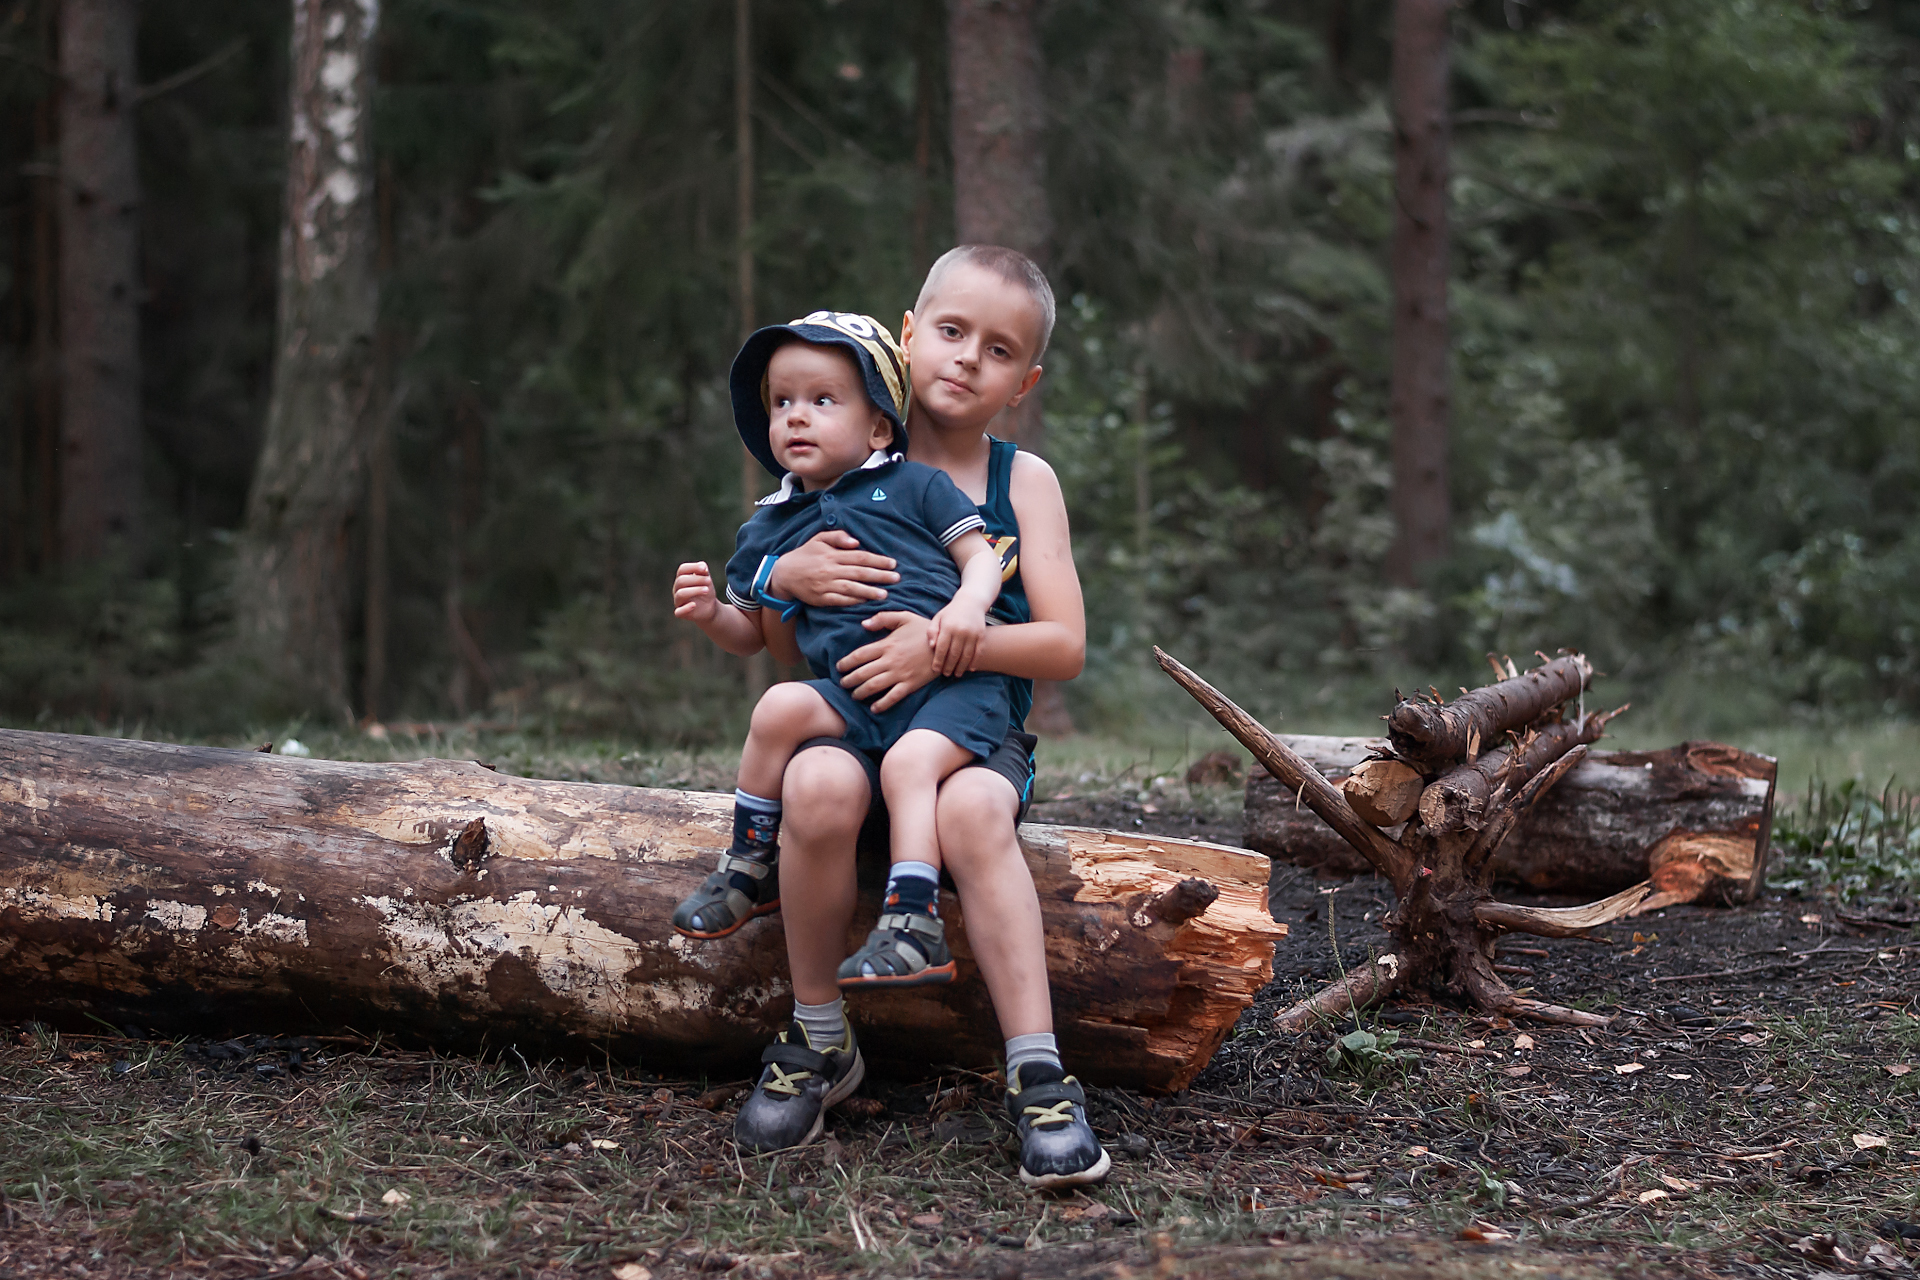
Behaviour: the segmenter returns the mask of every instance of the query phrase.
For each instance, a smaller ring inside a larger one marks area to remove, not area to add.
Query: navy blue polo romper
[[[760,608],[755,581],[767,557],[786,554],[823,530],[845,529],[867,549],[895,558],[901,578],[884,600],[834,607],[797,606],[795,638],[816,679],[808,681],[846,721],[845,743],[862,751],[883,752],[911,728],[933,729],[983,760],[1004,742],[1010,722],[1009,679],[991,672],[938,678],[880,714],[839,684],[838,661],[876,637],[861,622],[882,611],[903,610],[930,618],[952,600],[961,575],[947,548],[957,537],[985,528],[982,514],[942,470],[878,453],[825,490],[804,492],[788,482],[741,527],[726,572],[728,602],[746,611]]]

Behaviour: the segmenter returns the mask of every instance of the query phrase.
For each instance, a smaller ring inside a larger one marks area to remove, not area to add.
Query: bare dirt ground
[[[149,1041],[132,1034],[61,1035],[33,1026],[0,1031],[0,1277],[595,1276],[631,1280],[705,1273],[763,1280],[803,1276],[1254,1277],[1911,1276],[1920,1255],[1920,938],[1910,901],[1843,911],[1830,899],[1777,895],[1742,911],[1681,908],[1609,928],[1611,943],[1518,939],[1501,958],[1543,997],[1619,1015],[1604,1032],[1506,1024],[1433,1003],[1404,1003],[1298,1038],[1266,1030],[1273,1011],[1377,950],[1390,895],[1374,880],[1326,884],[1285,866],[1275,875],[1274,913],[1294,927],[1276,957],[1276,981],[1191,1091],[1169,1099],[1096,1089],[1092,1118],[1117,1160],[1110,1182],[1083,1195],[1030,1197],[1016,1180],[995,1081],[964,1072],[872,1083],[813,1149],[742,1160],[728,1139],[740,1082],[658,1078],[633,1065],[451,1059],[348,1038]],[[1035,818],[1238,842],[1231,788],[1164,796],[1107,787],[1038,805]]]

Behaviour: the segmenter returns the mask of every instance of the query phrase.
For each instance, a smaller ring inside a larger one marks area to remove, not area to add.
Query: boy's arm
[[[1051,467],[1034,454],[1023,451],[1015,455],[1008,492],[1020,527],[1020,572],[1030,606],[1031,622],[990,628],[974,667],[1022,678],[1062,681],[1078,677],[1085,665],[1085,625],[1083,597],[1072,554],[1068,517],[1058,479]]]
[[[936,613],[929,626],[927,639],[933,651],[933,669],[943,675],[961,675],[971,670],[987,629],[986,615],[1000,591],[1001,575],[1000,560],[982,533],[977,530],[961,535],[948,545],[949,552],[961,570],[961,583],[950,602]]]
[[[705,562],[688,562],[679,565],[674,582],[674,617],[694,622],[723,650],[741,656],[751,656],[766,647],[759,621],[755,614],[718,599],[709,567]]]
[[[1072,557],[1066,508],[1056,475],[1044,461],[1024,451],[1015,456],[1009,493],[1020,527],[1020,566],[1033,622],[988,627],[972,667],[1025,679],[1072,680],[1084,667],[1085,627],[1081,590]],[[844,685],[881,712],[926,683],[935,675],[922,629],[930,624],[914,614],[889,610],[866,620],[867,629],[887,633],[850,653],[839,665]]]

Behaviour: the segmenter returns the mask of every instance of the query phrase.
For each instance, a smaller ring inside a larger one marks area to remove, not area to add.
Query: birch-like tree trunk
[[[140,200],[134,115],[138,94],[135,49],[138,15],[136,0],[59,0],[59,193],[57,203],[59,254],[59,554],[64,563],[84,563],[135,543],[140,528],[141,474],[139,219]]]
[[[238,582],[238,604],[243,640],[294,703],[318,712],[348,714],[346,648],[350,526],[362,489],[377,310],[376,227],[369,121],[377,0],[293,0],[290,81],[290,121],[285,218],[282,232],[275,368],[263,448],[250,494]]]
[[[1387,569],[1397,583],[1413,585],[1421,567],[1446,555],[1449,544],[1448,442],[1450,405],[1448,302],[1448,187],[1450,167],[1449,24],[1455,0],[1396,0],[1393,31],[1392,78],[1395,163],[1395,207],[1391,262],[1394,304],[1390,415],[1392,427],[1392,509],[1397,530]]]

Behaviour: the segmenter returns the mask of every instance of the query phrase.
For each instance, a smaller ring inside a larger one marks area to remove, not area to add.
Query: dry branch
[[[1692,742],[1654,752],[1593,752],[1547,793],[1492,858],[1496,878],[1543,892],[1603,895],[1651,878],[1657,893],[1645,910],[1684,901],[1735,904],[1750,901],[1764,877],[1776,767],[1773,760],[1717,743]],[[1256,769],[1246,783],[1244,845],[1272,857],[1333,875],[1365,874],[1372,866],[1310,811],[1295,805],[1294,793]],[[1291,736],[1283,741],[1336,785],[1372,754],[1387,749],[1384,739]]]
[[[1600,716],[1586,716],[1575,722],[1554,723],[1530,734],[1517,746],[1497,748],[1450,769],[1425,788],[1419,798],[1419,812],[1426,829],[1434,834],[1482,828],[1489,800],[1503,781],[1511,792],[1517,790],[1536,774],[1577,745],[1598,741],[1605,723]]]
[[[1232,733],[1283,786],[1296,789],[1296,798],[1318,815],[1402,892],[1411,882],[1414,864],[1405,851],[1356,815],[1341,792],[1271,732],[1196,674],[1156,646],[1153,651],[1160,666]]]
[[[1430,769],[1475,753],[1476,746],[1490,747],[1501,734],[1528,725],[1553,708],[1579,695],[1591,678],[1591,665],[1583,655],[1573,654],[1557,658],[1519,676],[1468,692],[1448,704],[1419,698],[1402,700],[1388,716],[1389,738],[1397,754],[1417,766]]]
[[[1338,786],[1357,814],[1371,825],[1383,828],[1395,826],[1410,819],[1421,799],[1423,778],[1410,766],[1396,759],[1381,758],[1364,761]]]
[[[1560,724],[1560,701],[1582,691],[1591,669],[1577,656],[1557,660],[1536,671],[1465,695],[1449,708],[1404,702],[1396,710],[1395,732],[1418,727],[1429,765],[1446,765],[1441,749],[1466,759],[1446,776],[1454,795],[1466,794],[1466,779],[1477,778],[1476,809],[1457,822],[1442,803],[1433,821],[1406,822],[1393,840],[1358,818],[1343,796],[1313,766],[1194,673],[1156,649],[1161,665],[1350,845],[1391,880],[1398,903],[1386,919],[1392,951],[1278,1016],[1276,1026],[1291,1031],[1379,1000],[1400,987],[1419,983],[1489,1011],[1575,1025],[1604,1023],[1602,1016],[1539,1001],[1507,986],[1494,961],[1495,943],[1508,930],[1569,937],[1626,914],[1645,900],[1652,887],[1644,883],[1604,901],[1576,908],[1536,909],[1495,902],[1490,891],[1494,855],[1546,792],[1581,764],[1604,719],[1584,716],[1571,725]],[[1475,768],[1482,745],[1501,732],[1536,722],[1538,726],[1484,770]]]

